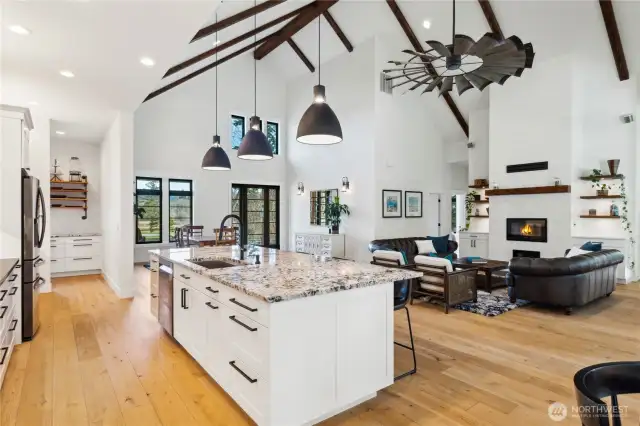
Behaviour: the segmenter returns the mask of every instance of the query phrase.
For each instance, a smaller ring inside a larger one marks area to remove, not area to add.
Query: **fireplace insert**
[[[547,242],[547,219],[527,218],[507,218],[506,230],[507,232],[507,240],[518,241],[541,242]]]

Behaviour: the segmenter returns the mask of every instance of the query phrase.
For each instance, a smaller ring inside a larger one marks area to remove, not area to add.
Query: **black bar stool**
[[[610,362],[586,367],[576,373],[574,377],[574,383],[581,421],[583,426],[622,426],[620,407],[618,403],[618,395],[640,393],[640,362]],[[601,399],[606,397],[611,397],[611,408]],[[612,423],[608,422],[611,413]]]
[[[413,280],[403,280],[394,282],[394,311],[404,309],[406,313],[410,337],[410,346],[394,341],[394,344],[412,351],[413,361],[413,368],[410,370],[399,375],[394,378],[394,381],[416,373],[417,367],[414,341],[412,331],[410,315],[409,311],[406,305],[410,299],[411,295],[411,284]]]

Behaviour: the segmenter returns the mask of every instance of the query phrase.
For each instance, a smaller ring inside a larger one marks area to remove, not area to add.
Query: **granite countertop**
[[[19,260],[18,258],[9,258],[7,259],[0,259],[0,284],[4,282],[8,277],[14,267],[18,264]]]
[[[239,246],[223,246],[225,247],[180,248],[149,250],[150,254],[154,254],[175,264],[181,265],[199,274],[249,295],[271,303],[318,295],[419,277],[422,273],[410,270],[383,267],[369,264],[335,259],[328,262],[312,262],[311,255],[265,248],[253,248],[246,252],[246,260],[240,260]],[[238,266],[216,269],[208,269],[194,264],[189,260],[218,260],[237,264]],[[254,265],[254,254],[260,254],[261,265]]]
[[[99,233],[80,233],[76,234],[61,234],[51,235],[51,238],[58,238],[77,237],[88,237],[101,236],[101,234]]]

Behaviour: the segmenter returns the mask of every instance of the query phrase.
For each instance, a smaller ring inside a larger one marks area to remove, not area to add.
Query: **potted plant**
[[[145,212],[144,208],[140,207],[139,208],[137,204],[134,204],[134,215],[138,217],[139,219],[143,219],[143,216]],[[144,238],[142,235],[141,231],[138,226],[137,230],[136,241],[137,242],[139,243],[144,242]]]
[[[339,234],[339,228],[341,221],[341,216],[344,214],[348,216],[350,215],[349,207],[345,204],[340,204],[340,197],[335,197],[333,201],[326,206],[325,216],[327,224],[331,224],[330,233],[335,234]]]
[[[465,200],[466,222],[466,229],[468,230],[470,226],[470,223],[471,217],[473,213],[473,208],[475,204],[476,198],[477,195],[478,199],[480,195],[474,190],[467,193]]]
[[[589,177],[592,184],[592,188],[596,188],[597,196],[607,196],[609,192],[612,188],[612,186],[601,182],[603,176],[601,169],[593,169]]]

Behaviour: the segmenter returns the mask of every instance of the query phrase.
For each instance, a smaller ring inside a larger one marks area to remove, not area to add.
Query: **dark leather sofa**
[[[618,250],[603,250],[567,258],[554,258],[550,259],[536,258],[513,258],[509,264],[509,271],[506,278],[508,287],[509,297],[513,303],[517,299],[527,300],[531,302],[563,307],[568,315],[574,307],[582,306],[601,297],[608,296],[615,290],[616,282],[616,267],[624,261],[624,255]]]
[[[409,237],[407,238],[381,239],[371,241],[368,248],[371,253],[377,250],[383,250],[404,251],[407,257],[408,264],[413,264],[415,256],[419,254],[415,240],[426,240],[429,238],[423,237]],[[437,253],[439,257],[445,257],[448,255],[452,255],[454,259],[458,257],[455,253],[458,247],[458,243],[449,239],[446,253]]]

